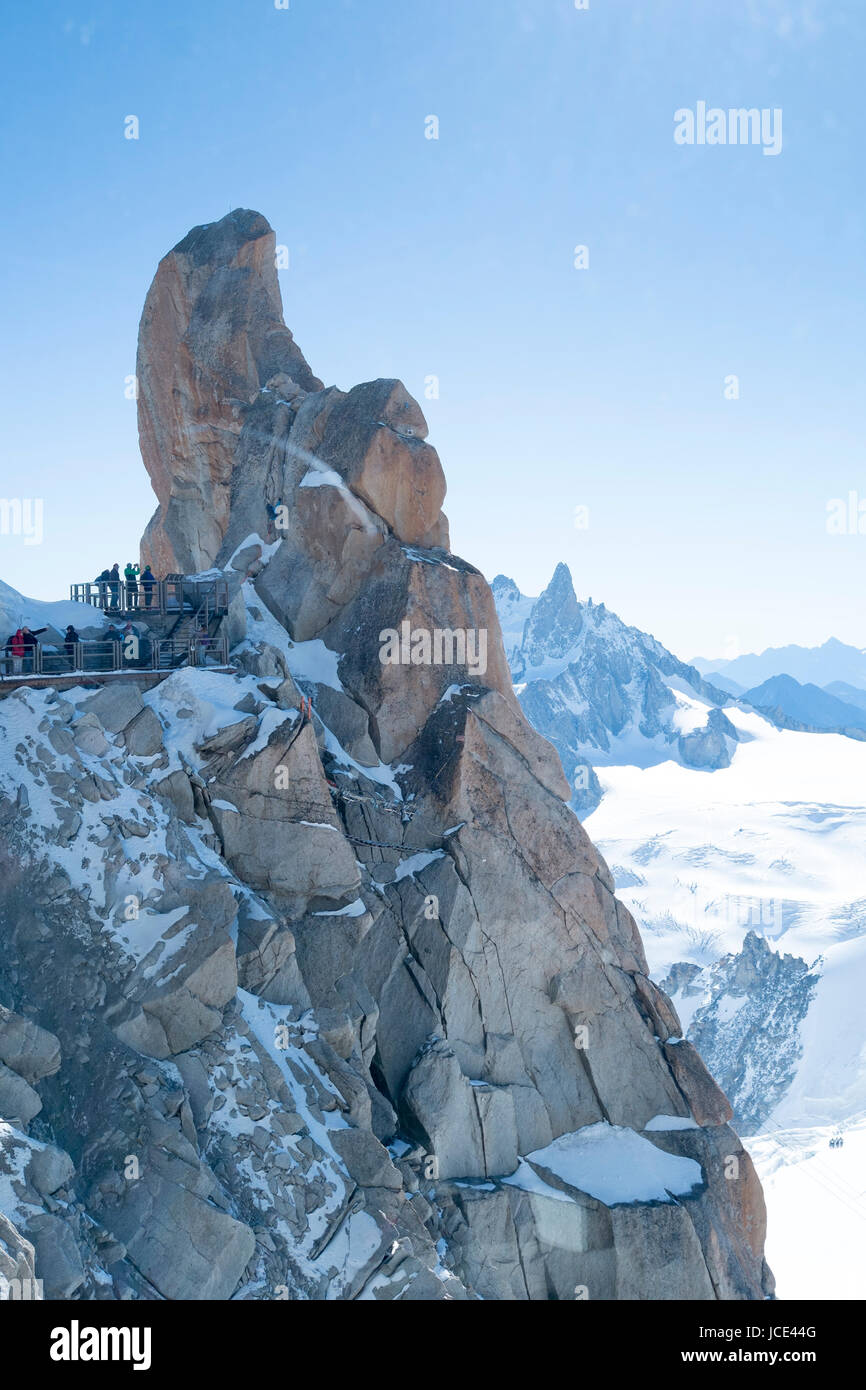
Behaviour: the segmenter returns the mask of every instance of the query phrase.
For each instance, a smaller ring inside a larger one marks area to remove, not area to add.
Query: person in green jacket
[[[138,605],[138,585],[139,565],[130,563],[126,565],[124,572],[124,577],[126,585],[127,601],[128,608],[136,608]]]

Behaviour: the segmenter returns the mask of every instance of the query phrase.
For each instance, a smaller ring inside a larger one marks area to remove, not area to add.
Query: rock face
[[[80,1298],[699,1299],[765,1297],[773,1281],[763,1262],[764,1203],[724,1098],[650,979],[635,921],[614,895],[612,877],[568,805],[569,784],[551,747],[527,722],[513,692],[492,595],[479,571],[447,550],[443,480],[425,423],[400,382],[375,382],[346,393],[318,388],[274,315],[271,233],[254,213],[196,230],[161,264],[142,326],[142,362],[162,364],[166,379],[150,380],[148,438],[182,440],[182,460],[164,458],[164,501],[150,535],[196,571],[217,558],[238,592],[233,673],[181,669],[147,693],[122,700],[80,692],[24,691],[2,702],[17,757],[1,771],[9,872],[4,875],[0,999],[36,1030],[26,1038],[27,1058],[16,1076],[41,1107],[0,1139],[17,1201],[5,1215],[38,1252],[54,1288]],[[52,1165],[32,1157],[36,1144],[52,1144],[64,1185],[46,1206],[39,1185]],[[585,1139],[605,1144],[605,1166],[625,1175],[617,1188],[600,1187]],[[566,645],[573,614],[539,620],[537,638]],[[267,535],[266,500],[285,507],[276,538]],[[22,1066],[20,1024],[6,1048]]]

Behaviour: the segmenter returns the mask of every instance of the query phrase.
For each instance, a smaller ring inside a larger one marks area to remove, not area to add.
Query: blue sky
[[[291,0],[287,11],[268,0],[146,0],[131,4],[46,1],[6,13],[2,140],[6,198],[0,242],[6,329],[0,349],[2,496],[44,498],[44,543],[0,534],[0,578],[36,598],[62,597],[70,583],[132,556],[155,502],[138,453],[134,403],[124,397],[143,299],[159,258],[193,226],[245,205],[266,214],[292,259],[280,276],[287,320],[317,375],[344,388],[376,376],[398,376],[421,399],[446,471],[453,546],[491,576],[502,570],[536,593],[562,558],[578,587],[689,658],[836,637],[866,647],[863,595],[866,534],[827,535],[826,503],[854,491],[866,506],[864,450],[863,0],[688,0],[591,0],[588,12],[568,0]],[[707,105],[783,109],[783,151],[775,158],[752,146],[676,146],[673,112]],[[589,246],[589,270],[573,268],[574,245]],[[124,139],[124,117],[139,117],[140,139]],[[725,377],[738,375],[740,399],[725,400]],[[425,117],[439,117],[439,140],[425,140]],[[428,375],[440,380],[439,400],[423,399]],[[574,528],[575,507],[589,507],[589,529]]]

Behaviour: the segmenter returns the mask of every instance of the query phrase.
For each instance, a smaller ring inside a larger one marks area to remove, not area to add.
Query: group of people
[[[101,641],[105,643],[112,643],[123,652],[122,664],[128,666],[149,667],[152,655],[152,643],[150,637],[137,631],[131,622],[127,621],[123,628],[117,628],[112,622],[104,632]],[[114,664],[109,654],[107,664],[110,668]],[[136,640],[129,645],[129,638]]]
[[[152,657],[152,642],[148,635],[139,633],[128,620],[122,629],[110,623],[101,639],[87,644],[90,650],[86,658],[87,669],[113,669],[119,665],[148,668]],[[6,639],[3,650],[3,666],[5,676],[31,675],[36,669],[35,655],[39,644],[38,637],[46,631],[45,627],[33,630],[28,625],[22,625]],[[62,637],[62,650],[64,657],[60,657],[60,649],[52,649],[55,659],[51,671],[55,673],[62,659],[71,671],[76,669],[76,646],[83,640],[73,624],[68,624]],[[122,660],[117,660],[110,644],[122,651]],[[196,634],[196,640],[202,645],[201,634]],[[129,638],[134,638],[135,642],[130,645]]]
[[[43,627],[33,631],[28,625],[21,625],[8,637],[4,646],[4,654],[6,670],[15,675],[28,674],[34,670],[35,652],[38,645],[38,636],[47,630]]]
[[[65,669],[112,670],[130,666],[149,669],[152,661],[158,654],[151,636],[147,631],[138,631],[129,620],[121,628],[112,621],[96,639],[83,640],[73,624],[68,625],[58,645],[41,646],[38,638],[49,629],[44,627],[34,630],[22,622],[8,637],[0,651],[0,676],[10,677],[56,673]],[[94,581],[99,587],[98,607],[106,613],[116,615],[133,608],[149,619],[164,611],[160,594],[154,611],[154,591],[159,583],[149,564],[142,569],[130,561],[121,575],[119,563],[103,570]],[[206,623],[169,645],[168,660],[174,662],[176,647],[180,652],[188,641],[190,659],[204,665],[218,661],[218,641],[211,637]],[[177,607],[181,613],[187,604],[181,576],[168,576],[178,587]],[[159,660],[167,655],[159,648]]]
[[[110,569],[106,568],[97,576],[95,581],[99,586],[99,607],[109,612],[113,610],[121,611],[120,595],[121,584],[125,584],[126,608],[139,608],[139,595],[141,594],[144,609],[148,610],[152,607],[154,591],[158,582],[149,564],[141,571],[139,565],[129,562],[121,575],[119,564],[117,561]]]

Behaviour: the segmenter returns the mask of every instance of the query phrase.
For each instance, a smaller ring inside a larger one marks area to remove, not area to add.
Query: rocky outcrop
[[[662,985],[681,1004],[689,1019],[687,1035],[730,1097],[736,1124],[742,1133],[755,1134],[780,1102],[791,1084],[802,1055],[801,1027],[818,986],[819,971],[797,957],[774,950],[763,935],[748,930],[739,953],[726,955],[705,969],[682,961],[674,965]]]
[[[441,471],[419,409],[396,381],[325,392],[298,367],[274,375],[261,336],[292,352],[274,317],[264,219],[245,213],[185,239],[159,270],[142,331],[142,357],[177,373],[148,394],[151,436],[184,440],[151,536],[196,569],[215,559],[237,588],[232,672],[182,669],[137,698],[27,690],[5,702],[17,757],[1,774],[11,873],[5,879],[0,994],[10,1009],[57,1035],[61,1070],[38,1081],[42,1109],[16,1131],[17,1172],[36,1138],[67,1154],[72,1167],[50,1208],[27,1177],[8,1215],[72,1297],[208,1298],[468,1299],[649,1298],[763,1298],[773,1286],[763,1262],[762,1194],[747,1163],[735,1196],[726,1159],[740,1152],[726,1100],[681,1032],[673,1005],[652,982],[636,925],[568,802],[570,787],[552,747],[528,724],[514,696],[491,592],[476,568],[448,552]],[[267,535],[266,501],[285,504],[276,537]],[[566,642],[552,613],[545,635]],[[199,340],[203,362],[184,379]]]
[[[731,761],[731,750],[739,740],[737,730],[721,709],[713,708],[708,713],[706,725],[680,737],[678,741],[678,752],[684,765],[695,768],[716,769],[729,766]]]
[[[143,458],[160,504],[142,542],[141,563],[152,563],[155,573],[194,572],[206,568],[215,558],[227,524],[231,478],[239,436],[249,408],[269,381],[278,380],[282,389],[313,390],[321,387],[283,322],[272,229],[261,215],[240,208],[219,222],[194,228],[163,258],[146,300],[140,326],[137,365],[139,433]]]
[[[303,524],[295,534],[306,546],[329,548],[344,571],[366,555],[372,531],[389,529],[405,543],[448,547],[448,528],[441,511],[446,484],[437,453],[426,441],[427,426],[421,411],[399,382],[380,380],[344,392],[323,390],[283,321],[272,228],[260,214],[238,209],[219,222],[195,228],[162,260],[146,300],[140,328],[137,366],[139,430],[143,458],[160,504],[142,541],[141,559],[159,572],[197,572],[212,566],[228,537],[233,549],[252,533],[268,534],[267,503],[303,509]],[[342,525],[331,514],[342,505],[333,492],[297,494],[311,457],[323,477],[331,470],[346,481],[355,499]],[[319,603],[340,597],[351,576],[332,574],[328,592],[319,596]],[[368,532],[364,504],[378,520]],[[342,532],[340,553],[332,550]]]

